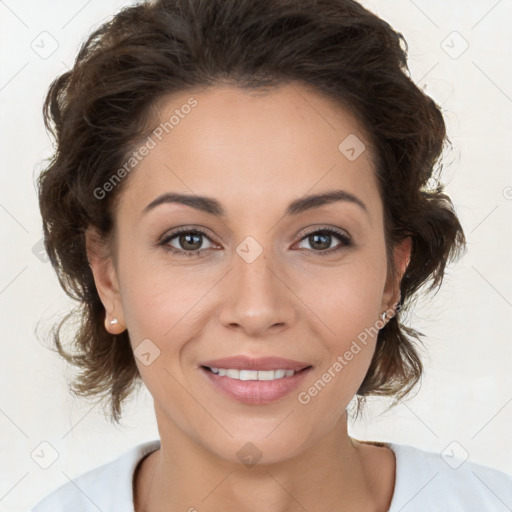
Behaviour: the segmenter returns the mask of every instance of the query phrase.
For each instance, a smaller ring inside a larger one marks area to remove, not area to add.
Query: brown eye
[[[326,252],[331,253],[352,245],[351,239],[343,233],[330,228],[328,229],[323,229],[308,233],[301,241],[307,240],[310,246],[310,251],[317,252],[321,254]],[[334,239],[337,239],[342,242],[332,249],[331,245]]]
[[[210,240],[204,231],[196,229],[182,228],[173,232],[172,232],[162,240],[160,244],[165,250],[180,255],[192,256],[200,254],[204,250],[212,248],[210,247],[202,247],[205,239],[209,241]]]
[[[196,250],[200,248],[202,242],[201,237],[202,239],[202,234],[192,233],[188,233],[186,234],[181,234],[177,236],[178,243],[181,247],[187,250]]]

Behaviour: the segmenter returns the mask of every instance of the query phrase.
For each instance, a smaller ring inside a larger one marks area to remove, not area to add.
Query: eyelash
[[[311,231],[305,234],[300,240],[300,242],[314,234],[324,234],[335,235],[342,243],[337,247],[321,251],[316,251],[311,249],[307,249],[308,252],[316,253],[321,256],[326,256],[352,246],[353,242],[347,235],[342,232],[332,228],[319,228]],[[198,255],[205,250],[187,251],[177,249],[169,245],[169,242],[179,235],[184,233],[189,234],[199,234],[209,239],[209,238],[206,232],[197,228],[193,228],[193,229],[185,227],[186,228],[180,228],[172,232],[161,241],[158,245],[163,247],[164,250],[180,256],[190,257]]]

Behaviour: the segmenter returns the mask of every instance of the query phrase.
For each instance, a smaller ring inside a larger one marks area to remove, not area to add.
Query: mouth
[[[200,372],[206,379],[207,384],[215,391],[232,400],[253,406],[269,404],[285,398],[302,383],[308,374],[313,370],[313,366],[310,365],[298,370],[278,368],[267,370],[241,369],[214,367],[200,365]]]
[[[215,371],[223,369],[228,370],[264,371],[289,370],[293,370],[297,372],[311,365],[309,362],[300,361],[274,356],[257,357],[241,354],[210,360],[200,362],[199,366],[207,367]]]
[[[201,365],[203,369],[219,376],[242,381],[271,381],[290,378],[293,376],[311,368],[311,365],[305,367],[299,370],[287,369],[283,369],[279,368],[274,370],[271,369],[267,370],[241,369],[212,367]]]

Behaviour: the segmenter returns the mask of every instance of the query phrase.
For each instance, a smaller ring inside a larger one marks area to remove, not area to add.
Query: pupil
[[[315,240],[311,245],[313,246],[317,246],[317,248],[324,249],[328,249],[330,245],[330,235],[326,234],[317,234],[310,237]],[[323,239],[324,243],[320,242],[320,248],[316,242],[317,238]]]
[[[182,247],[192,249],[197,249],[199,248],[201,244],[200,240],[195,243],[199,246],[197,247],[187,247],[187,243],[188,245],[189,243],[193,245],[194,243],[193,241],[189,242],[190,239],[194,238],[199,239],[201,235],[195,234],[186,234],[181,236],[180,242],[182,243]],[[185,243],[181,242],[185,241]]]

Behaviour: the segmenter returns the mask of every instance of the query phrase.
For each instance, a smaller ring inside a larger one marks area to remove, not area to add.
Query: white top
[[[512,510],[512,477],[500,471],[469,461],[426,451],[410,446],[387,442],[383,444],[394,451],[396,459],[396,469],[395,488],[389,512],[433,512],[438,511],[461,512],[506,512]],[[37,504],[30,512],[134,512],[132,483],[134,471],[139,461],[146,455],[160,448],[160,440],[154,440],[137,445],[110,462],[89,471],[62,485]]]

